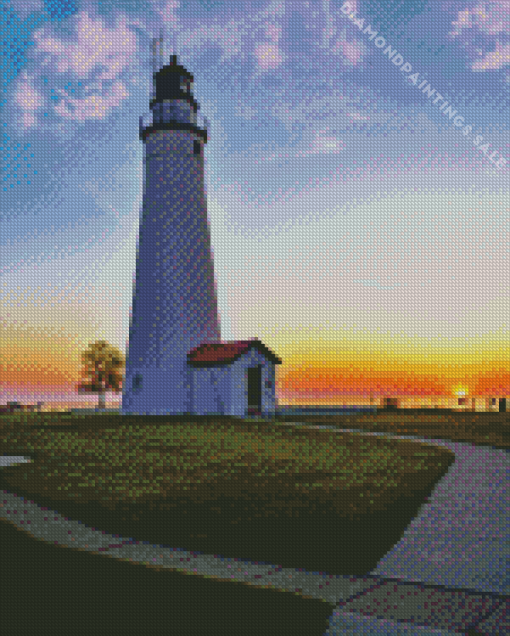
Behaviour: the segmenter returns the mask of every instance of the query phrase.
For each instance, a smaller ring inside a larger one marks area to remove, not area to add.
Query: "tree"
[[[109,390],[113,390],[118,393],[121,389],[122,377],[122,371],[125,364],[125,359],[122,353],[116,348],[111,346],[105,340],[89,344],[89,348],[81,354],[83,368],[82,371],[82,381],[76,386],[79,393],[98,393],[98,408],[105,409],[105,392]]]

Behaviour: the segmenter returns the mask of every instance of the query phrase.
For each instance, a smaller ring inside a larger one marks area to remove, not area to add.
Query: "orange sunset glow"
[[[503,343],[485,342],[470,351],[467,363],[460,360],[456,363],[441,355],[441,347],[430,342],[421,360],[417,355],[418,340],[406,356],[403,342],[393,341],[398,354],[385,352],[381,344],[377,349],[373,341],[362,342],[344,341],[342,346],[322,342],[318,344],[302,341],[300,346],[275,340],[268,346],[282,354],[284,363],[276,369],[276,392],[280,406],[305,404],[330,405],[376,403],[385,396],[400,397],[406,403],[450,400],[452,404],[459,398],[485,398],[510,396],[510,370],[508,348]],[[64,396],[60,401],[71,402],[81,399],[74,389],[80,378],[81,366],[80,354],[93,339],[92,335],[79,341],[71,342],[58,332],[51,337],[36,334],[12,324],[5,327],[0,344],[1,348],[0,385],[5,396],[1,401],[16,400],[26,403],[52,399],[51,395]],[[109,393],[106,398],[114,404],[120,400],[120,394]]]

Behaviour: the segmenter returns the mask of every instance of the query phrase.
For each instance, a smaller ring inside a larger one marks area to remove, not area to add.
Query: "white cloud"
[[[88,78],[94,69],[98,66],[107,67],[98,79],[114,79],[127,66],[129,59],[136,51],[136,35],[128,28],[126,16],[119,16],[115,28],[111,29],[104,26],[103,21],[100,17],[91,17],[86,11],[81,11],[70,19],[75,24],[76,41],[72,43],[57,38],[49,33],[47,26],[35,31],[32,36],[36,43],[32,54],[48,54],[46,59],[49,64],[53,63],[58,73],[72,72],[77,78]]]
[[[157,3],[154,3],[154,9],[156,13],[160,16],[162,22],[166,24],[170,25],[174,28],[177,28],[179,23],[178,18],[175,14],[175,12],[180,6],[180,0],[165,0],[160,8],[158,8]]]
[[[485,54],[484,58],[474,62],[471,67],[473,71],[478,71],[494,69],[498,69],[510,64],[510,44],[504,45],[504,46],[497,42],[495,51],[491,51]]]
[[[19,75],[12,94],[12,101],[18,130],[23,132],[43,125],[43,111],[52,111],[67,121],[71,120],[82,122],[88,119],[103,119],[129,95],[125,81],[118,79],[132,66],[137,47],[136,34],[128,27],[132,25],[123,14],[118,15],[112,28],[107,27],[101,17],[94,16],[87,10],[83,10],[69,18],[69,23],[74,30],[74,36],[71,42],[60,37],[53,25],[46,23],[31,35],[35,45],[27,52],[34,62],[29,71],[25,70]],[[84,87],[83,96],[76,96],[65,90],[59,89],[53,91],[62,98],[56,105],[37,89],[37,81],[53,72],[61,75],[68,74],[80,80],[91,79],[90,83]],[[60,122],[54,129],[55,134],[59,132]]]
[[[507,34],[510,33],[510,6],[507,0],[486,0],[479,3],[470,9],[467,8],[458,12],[457,16],[457,20],[452,23],[455,28],[449,35],[455,36],[459,35],[463,31],[467,29],[477,28],[490,35],[503,32]]]
[[[14,102],[21,112],[19,122],[24,129],[32,128],[36,123],[37,119],[35,113],[38,110],[44,105],[45,101],[42,95],[33,85],[33,77],[28,74],[25,69],[20,75],[20,79],[16,87],[13,97]]]
[[[119,105],[129,94],[126,90],[124,82],[116,81],[108,92],[102,95],[93,94],[88,96],[83,99],[72,99],[65,91],[59,90],[58,92],[67,98],[54,107],[54,111],[60,116],[82,122],[88,119],[104,119],[109,113],[111,109]]]
[[[256,46],[254,52],[260,70],[276,69],[284,62],[284,55],[281,49],[277,45],[269,43],[264,43]]]
[[[316,133],[309,149],[298,152],[296,156],[305,156],[311,154],[338,154],[343,150],[345,146],[343,141],[332,135],[328,135],[327,131],[320,131]]]
[[[281,27],[273,23],[265,23],[266,33],[266,37],[274,43],[277,43],[281,37],[282,29]]]
[[[510,65],[510,45],[502,43],[500,34],[504,35],[506,40],[510,34],[510,4],[505,0],[485,0],[484,2],[480,2],[471,8],[466,8],[458,12],[457,18],[452,24],[454,28],[449,34],[452,38],[460,38],[463,44],[471,55],[478,58],[472,64],[471,69],[475,71],[481,71],[497,69]],[[486,36],[483,48],[473,42],[479,37],[480,32]]]
[[[285,125],[289,129],[298,124],[303,124],[315,128],[318,124],[332,128],[339,127],[346,129],[357,127],[363,122],[368,121],[372,123],[386,123],[395,117],[392,113],[384,112],[371,113],[358,111],[359,102],[343,95],[337,91],[332,91],[330,94],[312,97],[298,103],[295,107],[291,107],[284,103],[276,104],[271,110],[271,114]]]

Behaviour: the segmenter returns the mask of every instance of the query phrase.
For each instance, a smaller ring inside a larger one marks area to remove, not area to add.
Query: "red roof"
[[[275,364],[281,364],[282,362],[279,358],[258,339],[254,339],[225,342],[215,342],[202,344],[188,353],[188,364],[195,366],[213,366],[226,364],[230,364],[254,347],[262,354]]]

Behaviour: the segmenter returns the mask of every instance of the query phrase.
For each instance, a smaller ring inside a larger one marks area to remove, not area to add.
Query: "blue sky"
[[[207,194],[223,340],[258,337],[284,360],[276,386],[282,400],[334,398],[341,393],[395,392],[407,377],[407,393],[449,392],[461,382],[471,392],[508,394],[510,347],[509,169],[510,7],[507,2],[358,0],[342,11],[343,1],[129,1],[0,0],[3,62],[2,103],[2,165],[0,235],[0,400],[66,394],[77,379],[80,352],[93,340],[104,339],[126,352],[141,198],[143,146],[138,137],[138,117],[147,112],[152,83],[150,43],[163,27],[165,36],[164,62],[173,51],[194,76],[194,94],[209,122],[206,165]],[[405,60],[399,65],[385,53],[389,45]],[[425,80],[434,93],[430,98],[416,86]],[[441,107],[456,110],[457,126]]]

